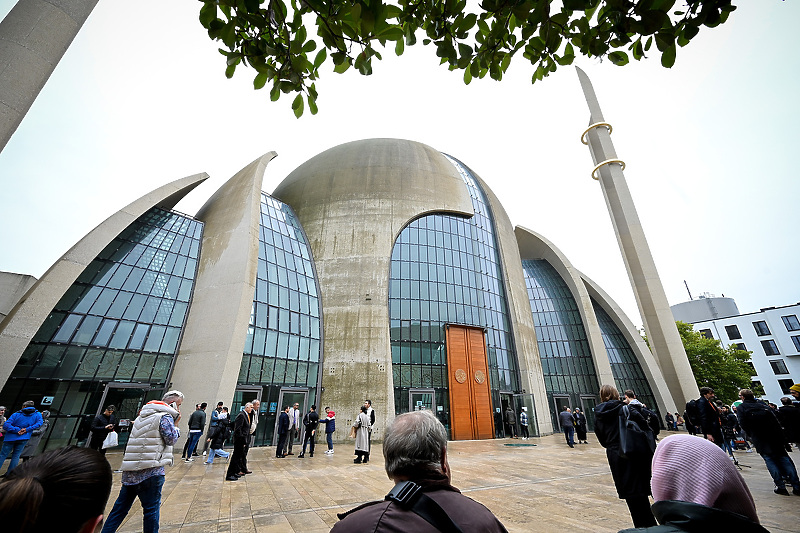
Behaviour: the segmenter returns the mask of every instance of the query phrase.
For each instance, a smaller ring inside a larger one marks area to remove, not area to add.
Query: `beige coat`
[[[362,412],[360,412],[354,424],[357,428],[355,443],[355,447],[356,451],[369,452],[369,436],[371,429],[370,419],[368,415]]]

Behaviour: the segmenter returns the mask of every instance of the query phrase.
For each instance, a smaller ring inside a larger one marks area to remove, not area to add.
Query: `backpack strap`
[[[397,483],[390,493],[385,497],[385,500],[395,502],[403,508],[411,511],[423,518],[435,528],[443,533],[463,533],[459,526],[455,524],[445,511],[431,498],[423,493],[421,487],[417,484],[411,481],[402,481]]]

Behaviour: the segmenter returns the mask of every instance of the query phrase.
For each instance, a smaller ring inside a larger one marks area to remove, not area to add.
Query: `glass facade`
[[[593,298],[592,303],[601,330],[602,336],[608,355],[616,386],[622,396],[623,391],[629,389],[634,391],[638,400],[657,413],[659,409],[650,386],[640,364],[631,347],[616,324],[606,312]]]
[[[599,385],[587,336],[577,304],[564,280],[547,260],[524,260],[522,264],[536,333],[547,395],[554,427],[558,428],[557,413],[553,396],[569,396],[569,405],[581,407],[580,395],[597,396]]]
[[[409,393],[411,389],[434,389],[437,417],[449,428],[449,406],[445,328],[446,324],[477,326],[485,329],[490,382],[495,408],[500,406],[499,391],[520,392],[518,369],[508,313],[502,272],[491,212],[484,195],[474,177],[459,161],[447,157],[455,166],[467,186],[475,213],[471,218],[440,214],[424,216],[411,222],[398,237],[392,251],[389,296],[390,330],[396,415],[409,411]]]
[[[105,390],[105,383],[141,384],[142,395],[160,397],[168,383],[195,282],[203,227],[202,223],[176,212],[153,208],[134,222],[119,235],[91,262],[57,304],[27,347],[0,395],[0,402],[13,412],[26,400],[35,400],[37,409],[51,411],[50,429],[42,438],[48,448],[84,441]]]
[[[289,206],[267,195],[262,192],[257,279],[254,298],[238,381],[240,387],[261,387],[261,416],[256,437],[256,445],[269,445],[272,441],[280,391],[282,387],[308,389],[310,401],[314,403],[317,393],[321,354],[320,308],[318,288],[309,245],[297,219]]]

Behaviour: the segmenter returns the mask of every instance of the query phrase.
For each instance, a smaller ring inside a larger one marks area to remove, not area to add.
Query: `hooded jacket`
[[[11,415],[5,423],[3,428],[4,436],[4,442],[27,441],[31,436],[33,431],[43,425],[43,420],[41,414],[33,407],[27,407]],[[17,433],[23,428],[27,431],[21,435]]]
[[[612,400],[599,404],[595,409],[595,433],[600,444],[605,448],[609,465],[618,495],[622,499],[651,494],[650,484],[651,470],[650,457],[644,456],[628,459],[619,456],[620,437],[619,428],[620,413],[625,403],[619,400]],[[631,404],[629,407],[630,419],[636,422],[643,430],[648,428],[647,422],[642,414],[639,405]]]
[[[166,466],[173,464],[172,446],[165,443],[159,429],[161,418],[165,415],[170,415],[175,419],[179,415],[178,411],[161,401],[152,401],[144,406],[133,424],[121,466],[122,471],[134,471]]]

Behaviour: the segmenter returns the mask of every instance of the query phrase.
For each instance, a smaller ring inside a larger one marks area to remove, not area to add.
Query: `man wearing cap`
[[[790,393],[794,399],[795,403],[800,403],[800,383],[796,384],[794,384],[790,389]]]

